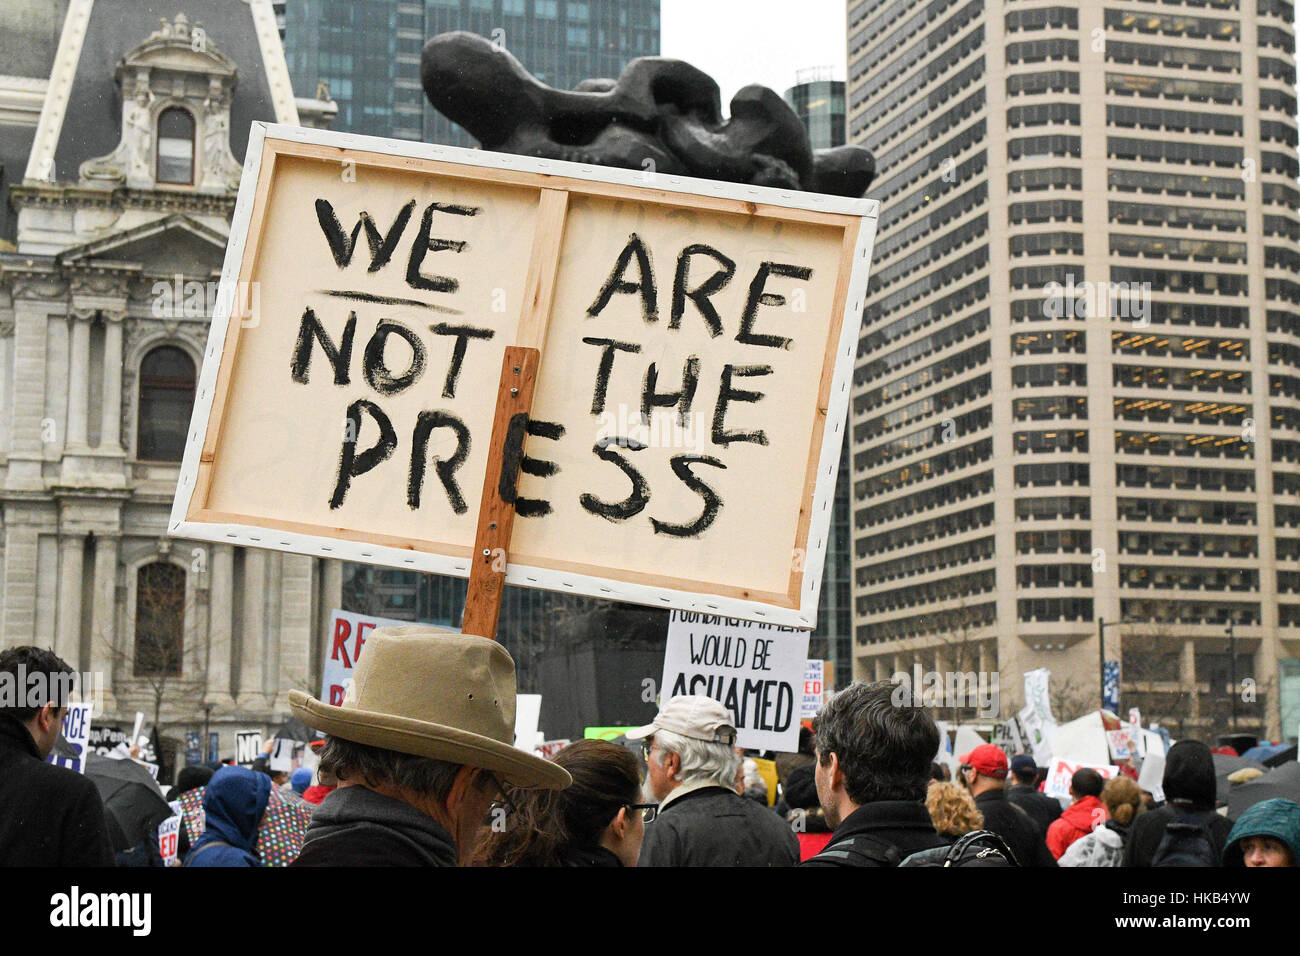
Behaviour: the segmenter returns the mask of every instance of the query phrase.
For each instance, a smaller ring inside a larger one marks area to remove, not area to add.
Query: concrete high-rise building
[[[827,548],[816,626],[810,639],[809,658],[822,657],[834,663],[834,686],[843,687],[852,680],[853,641],[852,626],[851,576],[850,453],[847,438],[841,457],[832,514],[831,535]],[[845,83],[832,79],[829,67],[818,67],[797,72],[797,85],[785,91],[784,98],[808,130],[811,145],[815,150],[845,145]]]
[[[659,0],[348,0],[286,0],[284,36],[286,56],[295,89],[301,95],[309,95],[324,81],[340,110],[331,127],[348,132],[469,147],[478,145],[464,130],[431,108],[420,86],[420,52],[426,40],[440,33],[459,30],[476,33],[504,47],[543,83],[565,90],[590,77],[617,77],[630,59],[659,53]]]
[[[1023,671],[1047,666],[1059,709],[1078,711],[1099,701],[1099,622],[1133,621],[1105,628],[1105,658],[1123,661],[1121,702],[1189,737],[1240,728],[1295,736],[1300,716],[1300,240],[1293,7],[1284,0],[985,4],[979,0],[862,0],[849,5],[849,140],[874,150],[880,174],[868,195],[883,204],[853,396],[855,673],[868,679],[911,670],[1000,672],[1004,715],[1020,700]]]

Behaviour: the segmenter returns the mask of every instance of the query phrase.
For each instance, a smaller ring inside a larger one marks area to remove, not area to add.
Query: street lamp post
[[[1229,640],[1231,687],[1231,732],[1235,734],[1237,730],[1237,701],[1238,693],[1236,667],[1235,636],[1235,622],[1230,622],[1226,629]]]

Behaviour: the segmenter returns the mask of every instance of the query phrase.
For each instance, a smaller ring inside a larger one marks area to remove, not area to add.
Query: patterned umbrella
[[[290,801],[277,790],[272,788],[266,810],[259,825],[255,851],[265,866],[283,867],[295,860],[301,849],[304,836],[311,819],[312,805]],[[206,787],[188,791],[178,797],[191,846],[204,833],[206,819],[202,804]]]

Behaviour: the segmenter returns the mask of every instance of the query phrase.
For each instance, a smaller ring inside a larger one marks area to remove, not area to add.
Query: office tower
[[[1300,239],[1293,8],[1282,0],[1068,3],[865,0],[849,5],[849,138],[874,150],[881,171],[869,195],[883,204],[853,392],[855,672],[870,679],[903,670],[1000,671],[1004,716],[1020,698],[1020,674],[1047,666],[1059,707],[1076,713],[1099,702],[1099,632],[1105,635],[1105,659],[1122,661],[1121,713],[1133,704],[1186,737],[1239,727],[1293,735],[1300,720],[1300,373]]]
[[[349,0],[286,0],[285,52],[296,93],[309,96],[323,81],[340,108],[334,129],[364,134],[469,147],[477,145],[471,136],[429,107],[420,84],[420,52],[427,39],[444,32],[463,30],[478,34],[505,48],[541,81],[564,90],[589,77],[617,77],[630,59],[659,53],[659,0]]]
[[[852,644],[850,474],[847,438],[838,474],[816,626],[810,639],[809,658],[823,658],[834,662],[834,687],[845,687],[852,679]],[[813,149],[822,149],[845,145],[845,83],[840,80],[832,80],[829,67],[817,67],[796,72],[796,85],[785,92],[784,97],[806,127]]]

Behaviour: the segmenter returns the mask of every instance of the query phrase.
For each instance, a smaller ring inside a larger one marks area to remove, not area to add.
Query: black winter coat
[[[1002,789],[991,789],[975,797],[975,804],[984,817],[984,828],[997,834],[1009,845],[1021,867],[1056,867],[1057,863],[1046,845],[1044,833],[1039,831],[1037,825],[1029,815],[1008,800],[1006,792]]]
[[[102,802],[94,783],[75,771],[45,763],[28,729],[11,716],[0,715],[0,865],[26,867],[107,867],[115,865]]]
[[[836,844],[862,835],[894,848],[899,861],[917,851],[945,846],[949,843],[937,834],[924,803],[902,801],[881,801],[861,806],[842,821],[834,831],[825,850],[800,864],[805,867],[836,867],[869,865],[864,854],[842,852],[833,849]]]
[[[1008,801],[1026,812],[1039,827],[1045,840],[1047,830],[1054,821],[1060,817],[1063,809],[1059,801],[1027,785],[1017,784],[1008,787],[1005,791]]]
[[[645,829],[645,835],[638,863],[639,867],[696,866],[796,866],[800,857],[798,840],[791,826],[768,808],[721,786],[694,790],[674,800]]]
[[[409,805],[359,785],[334,789],[314,811],[305,837],[302,851],[290,867],[374,866],[379,867],[455,867],[458,861],[456,846],[450,834],[437,821]]]

